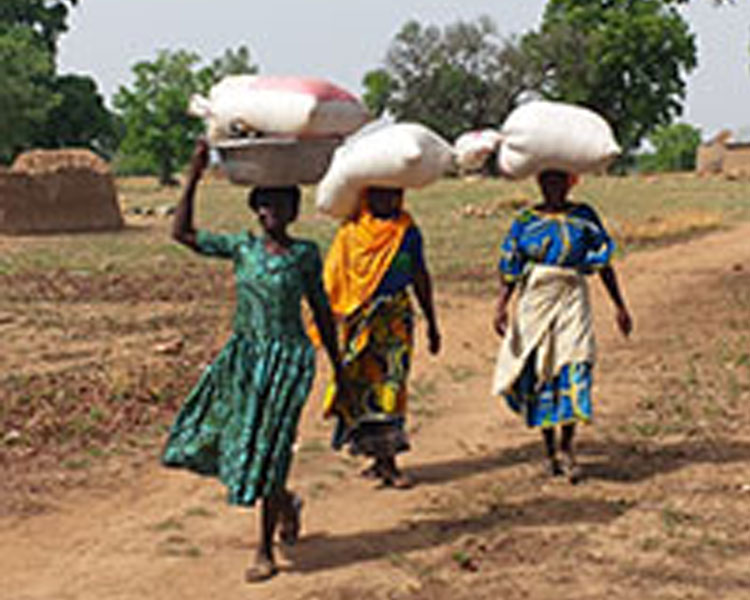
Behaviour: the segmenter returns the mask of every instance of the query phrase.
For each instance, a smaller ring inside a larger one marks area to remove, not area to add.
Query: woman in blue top
[[[501,283],[494,328],[503,339],[495,375],[493,392],[503,396],[514,411],[525,416],[528,426],[541,428],[551,471],[555,475],[566,474],[574,484],[581,477],[573,446],[576,422],[590,422],[592,416],[591,389],[595,349],[590,305],[585,276],[597,271],[617,311],[617,324],[625,337],[632,331],[632,321],[619,289],[614,269],[609,262],[615,245],[592,207],[568,201],[568,193],[576,178],[565,172],[549,170],[537,176],[544,201],[538,206],[522,210],[514,221],[503,243],[500,263]],[[508,303],[517,287],[519,297],[513,320],[509,320]],[[561,429],[560,447],[563,457],[557,457],[556,429],[559,425]]]
[[[229,503],[248,507],[262,501],[260,541],[256,563],[245,572],[248,581],[261,581],[277,573],[272,544],[278,523],[282,540],[292,544],[298,535],[300,500],[286,487],[298,422],[315,374],[315,352],[303,325],[300,310],[303,297],[309,304],[338,380],[340,365],[334,320],[323,287],[321,258],[315,242],[293,238],[287,233],[287,226],[297,218],[300,196],[298,187],[254,188],[249,197],[250,207],[256,212],[262,232],[259,236],[246,231],[235,234],[217,234],[193,227],[193,197],[208,160],[208,145],[200,141],[193,156],[188,182],[175,216],[173,235],[176,240],[203,255],[232,260],[234,268],[236,304],[232,335],[185,400],[173,424],[162,457],[163,464],[219,478],[227,486]]]

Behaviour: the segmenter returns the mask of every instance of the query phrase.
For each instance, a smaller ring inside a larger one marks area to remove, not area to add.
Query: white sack
[[[550,169],[579,173],[601,170],[621,151],[607,122],[595,112],[585,108],[565,103],[545,101],[534,101],[522,105],[511,112],[500,130],[502,140],[498,157],[498,164],[501,174],[514,179],[519,179]]]
[[[368,186],[407,188],[416,188],[425,186],[440,178],[453,164],[453,151],[449,143],[437,134],[423,125],[415,123],[398,123],[385,126],[365,135],[359,135],[336,150],[329,169],[317,188],[316,205],[320,211],[337,218],[347,218],[356,211],[361,193]]]
[[[490,155],[496,150],[499,145],[501,140],[501,136],[499,132],[493,129],[483,129],[479,130],[469,131],[462,134],[455,140],[454,145],[457,165],[463,170],[468,171],[473,171],[481,169]]]
[[[226,77],[212,87],[208,98],[195,94],[191,99],[188,111],[191,115],[202,118],[207,122],[209,140],[213,143],[234,137],[261,132],[265,134],[310,137],[344,136],[352,132],[368,121],[370,117],[366,108],[356,97],[338,86],[321,79],[298,77],[278,77],[247,75],[237,75]]]

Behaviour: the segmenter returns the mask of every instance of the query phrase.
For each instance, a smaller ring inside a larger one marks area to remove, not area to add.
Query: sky
[[[325,78],[359,94],[364,73],[379,66],[392,39],[407,21],[414,19],[422,23],[443,26],[460,20],[472,21],[484,14],[493,18],[504,38],[538,27],[546,0],[328,0],[82,0],[70,15],[70,31],[61,38],[58,63],[60,72],[92,75],[109,104],[119,86],[132,84],[131,66],[140,61],[154,59],[159,49],[184,49],[196,52],[207,61],[221,55],[225,49],[246,45],[262,74],[305,75]],[[693,0],[682,12],[697,39],[699,66],[688,76],[685,111],[679,120],[701,128],[705,140],[723,129],[750,128],[750,0],[736,0],[735,5],[716,9],[710,0]]]

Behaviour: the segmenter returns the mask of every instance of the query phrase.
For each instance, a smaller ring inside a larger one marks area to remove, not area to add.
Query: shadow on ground
[[[530,501],[516,503],[500,500],[493,502],[480,513],[468,517],[417,519],[391,529],[353,534],[335,535],[319,532],[304,536],[296,547],[288,550],[287,555],[293,562],[292,571],[313,572],[444,545],[468,535],[482,534],[499,527],[508,532],[521,528],[531,531],[536,527],[555,526],[564,523],[606,524],[625,514],[633,505],[616,501],[582,497],[570,498],[546,495]],[[624,442],[595,440],[582,445],[581,452],[587,479],[620,482],[639,482],[661,474],[670,473],[697,463],[750,462],[750,443],[737,440],[689,440],[661,445],[655,443],[645,446]],[[540,444],[528,443],[493,455],[417,465],[410,468],[409,473],[422,484],[438,484],[541,459]]]

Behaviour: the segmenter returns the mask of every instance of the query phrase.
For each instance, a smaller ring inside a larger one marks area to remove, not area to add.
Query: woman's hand
[[[499,280],[500,288],[497,303],[496,314],[493,323],[495,331],[500,337],[504,337],[507,329],[509,319],[508,312],[508,306],[516,285],[514,281],[507,281],[501,272]]]
[[[436,323],[430,323],[428,326],[428,332],[429,352],[434,355],[438,354],[440,350],[441,346],[441,337],[438,329]]]
[[[504,303],[498,304],[496,314],[494,320],[494,328],[496,332],[500,337],[504,337],[507,330],[508,320],[508,314],[506,305]]]
[[[616,321],[617,319],[617,324],[623,336],[628,337],[632,330],[633,326],[632,319],[629,313],[625,307],[621,307],[617,309]]]

